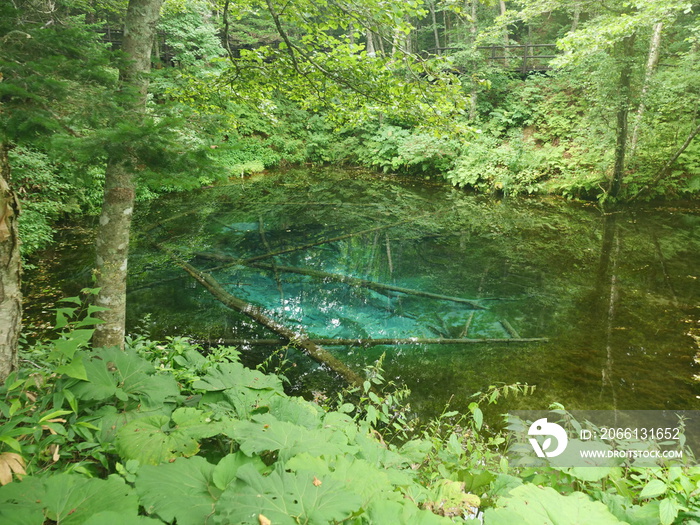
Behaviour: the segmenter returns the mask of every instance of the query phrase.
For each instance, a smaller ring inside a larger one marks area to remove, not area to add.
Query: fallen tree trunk
[[[302,332],[296,332],[268,316],[264,310],[228,293],[219,284],[211,275],[199,271],[194,267],[163,246],[155,243],[156,247],[165,253],[177,264],[209,291],[215,298],[228,307],[242,313],[269,329],[273,331],[290,343],[306,352],[312,359],[329,368],[346,380],[350,384],[362,387],[364,380],[355,372],[322,347],[312,341]]]
[[[478,339],[466,338],[425,338],[414,337],[410,338],[316,338],[307,340],[318,345],[331,346],[355,346],[400,345],[412,345],[425,344],[429,345],[440,344],[467,344],[504,343],[508,344],[515,343],[538,343],[549,342],[548,338],[482,338]],[[288,342],[283,339],[250,339],[240,338],[238,339],[217,339],[216,344],[261,346],[270,345],[284,345]]]
[[[504,320],[500,320],[500,323],[508,334],[513,338],[515,339],[520,338],[519,334],[518,333],[507,320],[503,319]]]
[[[328,279],[374,290],[380,292],[384,292],[389,291],[430,298],[466,304],[475,309],[487,309],[473,300],[411,289],[376,282],[345,275],[330,273],[318,270],[275,265],[257,262],[249,262],[250,259],[243,260],[228,256],[205,253],[196,253],[197,256],[204,258],[246,265],[272,270],[276,269],[277,271],[287,273],[295,273],[314,277],[322,279]]]
[[[293,252],[349,238],[360,235],[394,227],[405,223],[409,223],[433,213],[427,213],[401,221],[343,235],[299,246],[288,248],[273,252],[245,259],[225,258],[227,256],[220,256],[212,254],[201,254],[195,253],[195,255],[209,258],[230,261],[224,264],[205,270],[210,272],[226,268],[236,264],[249,265],[254,262],[270,258],[275,256]],[[145,231],[145,234],[160,226],[165,222],[191,213],[195,210],[190,210],[165,219],[164,219],[148,227]],[[151,283],[128,290],[128,293],[152,287],[152,286],[181,279],[181,277],[176,277],[163,280],[158,283]],[[230,226],[223,224],[227,227],[231,227]],[[160,249],[164,248],[159,245]]]
[[[368,229],[345,234],[339,236],[279,250],[241,260],[239,259],[231,258],[231,262],[207,270],[212,271],[222,269],[237,264],[251,265],[251,263],[267,259],[276,256],[294,252],[350,238],[391,228],[408,223],[413,222],[433,213],[425,213],[411,218],[388,224]]]

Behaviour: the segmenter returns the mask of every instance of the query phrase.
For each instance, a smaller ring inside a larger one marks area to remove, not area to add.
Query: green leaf
[[[319,428],[321,424],[320,411],[315,405],[301,398],[295,397],[284,397],[280,396],[271,399],[269,406],[270,412],[277,420],[291,422],[309,429]]]
[[[331,456],[344,454],[349,452],[346,435],[322,428],[312,432],[305,428],[295,424],[278,420],[268,413],[263,415],[255,416],[249,421],[241,421],[234,425],[231,435],[235,440],[239,442],[241,451],[248,455],[257,454],[268,451],[279,451],[281,461],[300,453],[307,452],[313,455],[322,455]]]
[[[337,409],[339,410],[337,411],[344,413],[351,413],[355,410],[355,406],[351,403],[345,403]]]
[[[128,423],[144,416],[142,412],[138,410],[121,411],[117,411],[116,407],[110,405],[106,405],[99,408],[93,415],[91,421],[95,423],[101,428],[98,437],[98,441],[103,444],[112,443],[115,439],[118,432],[122,427]]]
[[[116,511],[104,511],[93,515],[84,522],[83,525],[103,525],[108,524],[131,525],[154,525],[158,524],[162,525],[162,521],[151,518],[150,517],[140,516],[136,514],[132,515],[126,515],[125,513]]]
[[[97,306],[95,305],[89,305],[87,311],[88,316],[91,316],[93,313],[105,311],[109,310],[109,308]],[[100,321],[102,320],[97,320]]]
[[[69,377],[87,381],[88,379],[87,373],[81,354],[78,357],[73,359],[68,363],[55,368],[55,372],[58,374],[63,374]],[[75,396],[71,391],[72,400],[75,401]]]
[[[659,515],[660,521],[662,525],[671,525],[675,520],[678,515],[679,509],[677,502],[671,499],[667,498],[660,501],[659,511]]]
[[[262,476],[253,465],[245,465],[239,469],[238,476],[246,485],[239,490],[225,492],[221,497],[218,507],[218,514],[227,519],[229,523],[248,524],[259,525],[258,516],[262,514],[276,525],[303,523],[331,523],[343,521],[360,509],[361,503],[360,497],[349,492],[344,484],[328,477],[309,472],[289,473],[280,466],[267,477]]]
[[[65,525],[81,524],[92,515],[105,511],[113,511],[128,515],[138,515],[138,500],[136,495],[123,479],[117,476],[111,476],[105,480],[85,477],[73,474],[58,474],[44,479],[28,477],[21,482],[14,482],[0,490],[0,499],[3,503],[0,507],[0,517],[12,516],[13,520],[2,521],[2,523],[31,523],[28,518],[38,515],[42,517],[33,523],[43,523],[46,519]]]
[[[82,301],[79,297],[75,296],[76,297],[69,297],[61,299],[60,299],[56,302],[69,302],[77,305],[78,306],[82,305]]]
[[[212,479],[217,488],[223,491],[233,482],[237,479],[236,475],[240,467],[247,464],[252,464],[262,473],[268,468],[259,456],[248,457],[239,450],[237,453],[230,454],[221,459],[214,469]]]
[[[483,413],[479,407],[475,403],[471,403],[469,408],[472,413],[472,415],[475,425],[476,430],[480,430],[483,424]]]
[[[649,482],[642,490],[639,496],[642,499],[658,497],[666,492],[667,488],[666,484],[662,480],[654,479]]]
[[[56,308],[56,317],[55,328],[61,328],[65,327],[68,323],[68,318],[72,317],[76,309],[77,308]]]
[[[117,453],[124,459],[136,459],[142,464],[156,465],[177,457],[191,457],[199,451],[199,440],[219,434],[222,428],[220,424],[209,421],[206,415],[198,409],[187,407],[182,407],[173,412],[172,419],[174,426],[170,426],[170,417],[163,415],[149,416],[132,421],[118,430],[115,442]]]
[[[72,339],[59,339],[51,342],[53,349],[49,355],[49,359],[53,360],[57,360],[63,357],[69,359],[73,359],[74,355],[81,345],[80,341]]]
[[[487,487],[498,478],[492,472],[486,471],[480,471],[472,469],[473,470],[466,470],[459,473],[458,480],[464,482],[464,491],[472,493],[483,493],[486,487]]]
[[[213,483],[214,466],[201,457],[196,456],[191,458],[180,458],[171,463],[167,463],[156,466],[147,465],[140,468],[136,476],[135,487],[143,506],[148,514],[155,514],[163,520],[171,524],[176,519],[179,525],[202,525],[213,512],[215,503],[222,492]]]
[[[78,402],[73,392],[69,389],[64,389],[63,394],[73,412],[77,413],[78,411]],[[84,371],[84,366],[83,369]]]
[[[427,510],[420,510],[414,503],[407,500],[399,501],[385,500],[374,500],[368,509],[369,522],[375,524],[410,525],[445,525],[453,523],[449,518],[439,516]],[[512,524],[519,523],[515,520]]]
[[[266,407],[270,402],[273,397],[281,395],[276,392],[269,390],[254,390],[246,388],[240,389],[230,389],[223,391],[210,392],[204,396],[205,404],[214,396],[222,396],[223,400],[220,399],[216,401],[220,406],[224,406],[232,408],[237,418],[245,420],[249,419],[254,414],[260,411],[260,407]]]
[[[0,487],[0,523],[6,523],[14,525],[34,525],[44,523],[44,513],[41,505],[37,503],[37,499],[41,498],[45,493],[44,483],[42,479],[30,476],[26,476],[20,481],[16,481]]]
[[[39,423],[43,423],[51,419],[62,416],[63,415],[71,414],[73,412],[70,410],[57,410],[43,416],[39,421]]]
[[[575,478],[584,481],[593,482],[598,481],[610,475],[614,471],[615,467],[573,467],[567,472]]]
[[[515,523],[522,525],[608,525],[623,524],[601,502],[591,501],[587,495],[577,492],[564,496],[558,493],[553,488],[540,488],[528,482],[511,490],[509,497],[498,499],[499,508],[492,508],[485,510],[485,523],[492,525],[511,525]]]
[[[247,368],[237,361],[233,363],[220,363],[215,367],[210,368],[205,376],[193,383],[193,388],[211,391],[219,391],[228,389],[246,387],[244,388],[263,390],[268,389],[283,393],[282,383],[279,377],[272,375],[266,375],[261,372]]]
[[[83,399],[101,401],[114,397],[126,402],[129,398],[138,399],[149,407],[158,408],[167,402],[174,402],[179,396],[179,389],[175,380],[172,376],[156,375],[153,366],[147,361],[136,354],[133,350],[121,351],[117,348],[97,349],[90,357],[84,360],[87,381],[79,383],[72,389],[78,399]]]

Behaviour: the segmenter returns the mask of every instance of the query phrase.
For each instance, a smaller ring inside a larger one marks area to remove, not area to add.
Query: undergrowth
[[[224,524],[350,524],[531,523],[569,524],[571,515],[580,516],[578,523],[602,524],[693,523],[699,516],[700,468],[675,463],[656,469],[615,469],[515,468],[502,453],[505,435],[486,428],[481,407],[507,395],[525,395],[533,388],[521,384],[493,387],[476,395],[467,415],[446,408],[440,416],[424,424],[412,418],[407,390],[384,379],[380,362],[366,371],[366,383],[315,403],[285,394],[281,376],[245,368],[235,348],[218,348],[207,353],[180,337],[158,343],[139,337],[128,339],[126,351],[89,347],[96,309],[74,296],[57,309],[57,337],[23,351],[23,367],[0,388],[0,484],[0,523],[122,524],[175,523],[179,525]]]

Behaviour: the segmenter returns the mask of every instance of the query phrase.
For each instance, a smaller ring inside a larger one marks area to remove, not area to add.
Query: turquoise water
[[[223,306],[150,243],[154,239],[170,247],[200,270],[211,269],[211,274],[229,293],[266,309],[269,315],[315,338],[547,338],[548,342],[329,347],[341,360],[360,370],[383,354],[386,377],[410,386],[414,410],[426,416],[438,414],[449,400],[453,408],[465,410],[472,394],[498,384],[525,383],[538,386],[533,396],[505,400],[497,409],[541,409],[556,401],[571,409],[700,409],[697,354],[700,349],[688,334],[699,326],[700,216],[697,207],[638,207],[605,215],[595,206],[556,199],[503,199],[472,196],[444,184],[346,172],[309,170],[266,175],[192,193],[170,195],[142,207],[137,215],[130,267],[129,326],[148,330],[155,337],[186,335],[212,344],[222,340],[276,337],[245,317]],[[338,383],[309,358],[289,350],[291,390],[303,393],[337,387]],[[341,282],[338,276],[348,276],[411,290],[470,300],[473,304]],[[263,360],[276,347],[243,345],[245,359],[252,364]],[[257,260],[266,267],[253,267],[239,260],[285,252]],[[284,267],[323,273],[328,275],[292,273]]]

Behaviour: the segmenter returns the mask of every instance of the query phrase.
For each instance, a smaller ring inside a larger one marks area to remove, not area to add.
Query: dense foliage
[[[24,354],[25,367],[0,388],[0,409],[6,421],[0,427],[0,520],[9,523],[171,523],[199,525],[203,523],[408,523],[478,523],[477,514],[483,511],[487,524],[530,523],[546,514],[548,523],[615,524],[689,523],[700,516],[700,468],[674,463],[658,469],[622,468],[516,468],[500,453],[506,437],[487,428],[480,405],[497,402],[500,396],[527,393],[528,387],[517,385],[496,388],[475,395],[468,417],[446,410],[432,422],[415,422],[405,401],[406,392],[384,379],[379,366],[368,369],[364,387],[342,391],[331,398],[308,401],[284,394],[284,377],[243,367],[234,348],[211,349],[208,353],[178,337],[161,344],[138,337],[130,340],[127,350],[89,348],[96,307],[83,308],[78,297],[66,299],[57,310],[58,338],[36,345]]]
[[[696,3],[665,0],[626,4],[606,10],[591,4],[508,2],[506,11],[474,1],[459,6],[450,2],[407,3],[393,11],[365,6],[326,5],[323,18],[307,18],[306,10],[319,10],[299,2],[287,10],[270,2],[212,3],[201,0],[170,1],[164,5],[155,50],[150,111],[155,120],[138,131],[120,116],[116,70],[124,2],[100,2],[91,6],[60,2],[40,8],[32,3],[3,6],[2,74],[3,140],[23,147],[13,155],[20,197],[28,204],[22,223],[25,253],[45,245],[50,238],[49,222],[78,210],[93,212],[98,208],[105,158],[116,150],[139,153],[138,192],[144,199],[164,191],[187,188],[283,165],[308,163],[361,165],[387,171],[425,176],[444,176],[458,186],[488,193],[560,193],[570,197],[605,199],[616,156],[616,109],[621,59],[617,50],[623,39],[635,37],[626,53],[630,68],[628,151],[625,159],[624,198],[695,195],[700,187],[696,141],[691,140],[678,157],[668,164],[697,125],[698,53]],[[520,65],[517,48],[498,50],[507,58],[494,60],[479,46],[501,44],[504,37],[509,45],[558,43],[560,58],[550,62],[531,58],[531,64],[557,68],[525,75],[513,72]],[[654,23],[664,23],[657,60],[646,65]],[[112,47],[100,43],[98,31],[109,31]],[[199,151],[199,156],[187,161],[181,153]],[[55,193],[60,187],[72,194],[68,200]],[[40,170],[25,169],[39,161]]]
[[[170,0],[162,12],[150,89],[144,111],[128,112],[144,96],[125,76],[126,53],[117,37],[128,1],[19,0],[0,3],[0,149],[3,153],[2,180],[22,202],[21,236],[26,256],[49,244],[54,221],[100,210],[105,167],[116,161],[134,178],[141,199],[291,164],[352,164],[411,176],[443,177],[460,187],[493,194],[554,193],[603,201],[695,196],[700,189],[697,100],[700,83],[697,0],[613,0],[607,3],[520,0],[494,5],[475,1],[343,2],[320,0],[219,2]],[[15,523],[158,523],[432,523],[469,521],[482,508],[489,523],[510,523],[546,514],[551,523],[567,523],[573,513],[590,523],[670,524],[697,521],[700,469],[679,464],[658,469],[517,470],[498,453],[503,437],[485,430],[478,402],[467,417],[447,412],[436,421],[415,426],[399,392],[390,390],[378,370],[372,370],[363,389],[345,392],[324,406],[285,395],[281,376],[245,369],[231,348],[205,354],[179,338],[162,345],[134,338],[125,352],[89,347],[96,307],[87,307],[87,318],[77,316],[80,300],[73,306],[59,309],[57,327],[66,331],[57,339],[26,350],[23,367],[0,388],[0,482],[0,520]],[[521,66],[513,44],[556,44],[558,57],[533,72]],[[19,244],[8,230],[1,240]],[[481,402],[496,400],[497,390]]]

